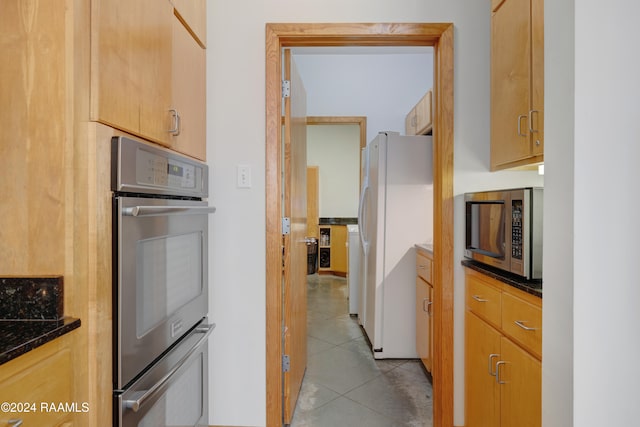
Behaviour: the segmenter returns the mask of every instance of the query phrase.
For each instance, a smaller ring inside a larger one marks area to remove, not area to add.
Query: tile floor
[[[432,386],[419,360],[374,360],[366,340],[356,319],[348,315],[347,288],[345,279],[333,276],[313,274],[308,276],[308,364],[291,427],[333,427],[337,426],[352,427],[432,427]]]

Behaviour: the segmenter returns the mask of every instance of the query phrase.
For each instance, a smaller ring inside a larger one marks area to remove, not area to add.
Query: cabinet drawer
[[[417,275],[422,278],[428,283],[432,284],[432,260],[420,253],[417,253],[416,260],[416,267]]]
[[[73,377],[70,348],[59,349],[57,343],[52,342],[3,365],[9,372],[10,376],[0,381],[0,402],[15,402],[19,405],[29,404],[27,408],[19,406],[0,413],[0,421],[4,419],[22,419],[25,426],[60,426],[69,421],[73,418],[73,411],[63,410],[56,410],[59,406],[73,402],[72,391],[72,381]],[[80,405],[78,411],[83,410]]]
[[[502,294],[502,328],[506,334],[537,356],[541,359],[542,321],[542,315],[541,308],[529,303],[506,292]]]
[[[466,300],[466,304],[469,310],[475,313],[498,328],[501,326],[501,291],[486,284],[474,277],[467,277]]]

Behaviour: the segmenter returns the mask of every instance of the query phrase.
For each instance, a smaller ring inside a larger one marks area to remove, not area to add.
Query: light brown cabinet
[[[320,237],[319,242],[319,273],[331,274],[346,277],[348,270],[347,245],[346,247],[348,234],[346,225],[320,225],[319,228]]]
[[[119,0],[102,0],[92,5],[91,51],[92,67],[92,88],[91,93],[92,119],[161,144],[169,145],[171,136],[169,130],[175,126],[175,120],[170,111],[172,107],[172,68],[172,37],[173,7],[168,1],[146,0],[131,2]]]
[[[92,47],[91,51],[92,67],[91,115],[92,119],[160,144],[205,161],[205,53],[202,47],[174,13],[173,5],[168,1],[143,0],[134,2],[127,2],[120,0],[101,0],[92,11]]]
[[[179,133],[172,133],[169,145],[172,149],[202,160],[206,160],[206,77],[205,73],[206,65],[205,50],[196,42],[188,31],[177,18],[173,20],[172,99],[172,106],[179,116]]]
[[[433,348],[433,302],[432,259],[431,255],[421,252],[417,252],[416,260],[416,348],[418,356],[428,372],[432,372]]]
[[[542,331],[540,299],[475,271],[466,269],[465,356],[465,410],[467,427],[507,427],[514,426],[537,427],[541,426],[541,337]]]
[[[544,49],[543,0],[492,0],[491,36],[491,170],[519,167],[544,162]]]
[[[432,115],[432,90],[429,90],[419,101],[406,116],[405,121],[405,131],[406,135],[422,135],[431,133],[433,120]]]
[[[71,344],[73,332],[33,350],[24,355],[2,365],[0,372],[0,402],[6,402],[10,405],[0,413],[0,419],[5,421],[9,419],[22,420],[24,426],[37,426],[70,427],[74,425],[76,413],[88,412],[91,408],[84,402],[75,402],[73,391],[73,353]]]

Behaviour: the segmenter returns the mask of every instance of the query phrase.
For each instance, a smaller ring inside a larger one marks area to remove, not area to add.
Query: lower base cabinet
[[[537,341],[541,335],[541,320],[526,311],[541,307],[531,304],[535,297],[525,296],[527,300],[518,298],[518,289],[500,291],[500,285],[491,286],[492,279],[487,278],[487,282],[480,278],[481,274],[474,272],[467,272],[466,279],[467,293],[466,297],[467,307],[465,314],[465,409],[466,427],[541,427],[541,363]],[[511,336],[507,331],[516,321],[526,326],[529,330],[521,328],[524,334],[530,334],[534,341],[533,345],[529,348],[519,330]],[[514,300],[524,308],[520,310],[511,309]],[[503,305],[511,307],[504,310]]]
[[[21,420],[23,426],[73,427],[75,414],[91,410],[86,402],[75,402],[73,398],[73,381],[71,336],[63,336],[52,341],[2,365],[2,373],[0,377],[0,402],[3,402],[3,408],[0,414],[0,425],[3,426],[11,420],[19,425],[17,420]]]

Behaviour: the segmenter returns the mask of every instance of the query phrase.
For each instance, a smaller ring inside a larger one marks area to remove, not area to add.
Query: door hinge
[[[285,98],[289,98],[290,96],[291,88],[291,84],[290,80],[283,80],[282,83],[282,97]]]
[[[289,355],[285,355],[282,355],[282,372],[289,372],[290,368],[290,359]]]
[[[289,235],[290,233],[290,218],[286,217],[283,217],[282,220],[282,235]]]

